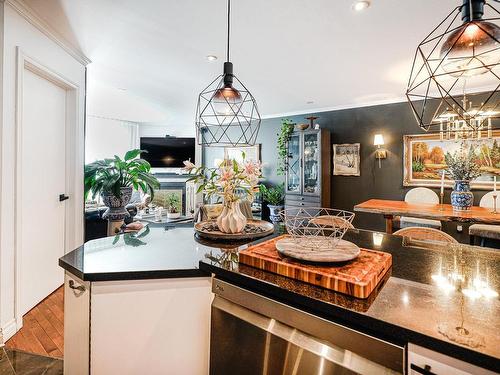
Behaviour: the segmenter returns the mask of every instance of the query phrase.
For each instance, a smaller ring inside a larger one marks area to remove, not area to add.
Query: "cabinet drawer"
[[[472,374],[477,375],[494,375],[495,372],[480,368],[471,364],[419,346],[409,343],[408,348],[408,365],[407,374],[412,375],[425,375],[429,374],[442,375],[454,374],[455,375],[468,375]]]
[[[285,200],[285,208],[302,208],[300,207],[309,208],[313,208],[320,207],[320,203],[318,202],[297,201],[289,200]]]
[[[295,195],[287,194],[285,197],[285,200],[288,201],[293,202],[291,201],[302,202],[319,203],[320,201],[320,197],[318,196],[297,195]]]

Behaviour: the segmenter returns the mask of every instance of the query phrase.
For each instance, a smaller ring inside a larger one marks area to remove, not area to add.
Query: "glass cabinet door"
[[[293,134],[290,138],[288,145],[288,150],[289,156],[288,163],[288,167],[286,175],[286,193],[300,193],[301,181],[301,159],[300,134]]]
[[[321,169],[319,164],[320,160],[319,137],[319,133],[304,133],[303,172],[303,194],[309,194],[316,195],[320,193],[320,178],[319,176]]]

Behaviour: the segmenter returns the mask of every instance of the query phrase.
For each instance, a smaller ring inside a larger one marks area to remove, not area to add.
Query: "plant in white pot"
[[[473,204],[473,194],[470,190],[470,182],[481,174],[480,167],[476,162],[477,158],[472,147],[467,151],[464,143],[462,144],[461,149],[453,154],[448,152],[445,156],[445,161],[448,166],[446,172],[454,181],[454,188],[451,194],[451,203],[454,210],[467,210],[471,208]]]
[[[258,190],[258,182],[261,175],[261,166],[259,162],[249,161],[245,161],[245,156],[243,153],[243,162],[239,163],[235,160],[225,160],[216,168],[197,167],[189,161],[184,161],[185,169],[193,176],[187,180],[192,181],[200,184],[196,193],[204,192],[208,198],[214,196],[221,197],[223,201],[223,209],[221,214],[217,218],[217,226],[220,231],[224,233],[239,233],[243,231],[247,222],[247,218],[241,212],[239,203],[241,199],[253,200],[254,193]]]
[[[262,195],[264,202],[266,202],[270,212],[270,220],[274,223],[281,221],[280,213],[284,207],[284,183],[278,185],[270,187],[266,187],[264,184],[260,185],[260,191]]]
[[[123,159],[115,155],[114,159],[108,159],[98,160],[92,163],[85,165],[84,174],[85,199],[91,194],[93,199],[99,194],[102,198],[103,202],[108,208],[102,217],[114,222],[119,222],[130,215],[124,207],[129,203],[132,195],[133,189],[137,190],[141,189],[144,193],[148,193],[151,197],[154,196],[154,189],[158,189],[160,185],[159,181],[150,173],[151,166],[147,161],[138,157],[145,151],[136,149],[127,152]]]
[[[179,197],[178,194],[173,193],[169,193],[165,198],[167,210],[167,218],[171,219],[175,219],[180,217],[181,213],[180,212],[180,204],[181,202]]]

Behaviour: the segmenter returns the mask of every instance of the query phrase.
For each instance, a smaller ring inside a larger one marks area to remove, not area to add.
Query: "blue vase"
[[[451,203],[454,210],[467,210],[471,208],[473,204],[473,198],[474,198],[473,194],[470,190],[470,181],[462,180],[456,180],[455,182],[454,189],[451,194]]]

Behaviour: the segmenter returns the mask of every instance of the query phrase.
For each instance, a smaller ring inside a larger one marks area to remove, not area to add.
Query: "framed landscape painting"
[[[440,186],[441,172],[448,167],[445,162],[445,154],[448,152],[453,153],[459,150],[461,145],[461,140],[449,139],[440,140],[439,134],[423,134],[419,135],[407,135],[403,136],[404,148],[404,165],[403,186],[421,186],[436,187]],[[480,165],[482,174],[471,183],[471,187],[477,189],[493,189],[493,180],[495,175],[500,180],[500,131],[495,131],[492,138],[471,139],[466,140],[467,146],[473,150],[477,157],[477,161]],[[453,181],[446,176],[445,182],[445,186],[449,187],[453,187]]]
[[[360,143],[353,144],[333,144],[333,175],[354,176],[360,176]]]

